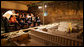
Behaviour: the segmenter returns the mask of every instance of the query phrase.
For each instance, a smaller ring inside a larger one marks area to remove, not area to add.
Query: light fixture
[[[41,6],[37,7],[40,9],[43,7]]]
[[[41,7],[43,6],[38,6],[39,9],[43,8]],[[48,5],[45,5],[45,9],[47,6]]]
[[[45,9],[47,6],[48,5],[45,5]]]

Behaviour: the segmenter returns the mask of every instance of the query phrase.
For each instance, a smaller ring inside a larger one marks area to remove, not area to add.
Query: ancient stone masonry
[[[83,2],[81,0],[80,2],[76,1],[58,1],[56,2],[57,1],[50,3],[45,3],[47,6],[47,8],[45,8],[45,12],[46,10],[48,12],[48,16],[45,16],[44,20],[46,20],[45,23],[46,24],[55,22],[59,21],[57,22],[62,21],[82,21],[83,19]],[[41,20],[41,23],[43,19],[42,16],[43,18],[42,13],[42,9],[37,9],[38,6],[35,7],[29,7],[32,9],[28,9],[31,13],[32,11],[34,15],[39,15],[39,16]]]

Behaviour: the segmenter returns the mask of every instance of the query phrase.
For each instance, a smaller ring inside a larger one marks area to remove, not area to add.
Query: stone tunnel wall
[[[78,21],[76,22],[80,21],[83,22],[83,2],[81,1],[54,1],[56,2],[49,3],[45,3],[47,6],[47,8],[45,8],[45,12],[46,10],[48,14],[49,15],[45,16],[44,20],[46,21],[44,21],[45,23],[46,24],[53,23],[54,22],[67,21]],[[36,5],[35,7],[31,7],[27,10],[30,12],[31,12],[36,16],[37,14],[40,18],[42,23],[43,23],[43,18],[42,13],[43,15],[42,10],[43,9],[38,9],[38,8]]]

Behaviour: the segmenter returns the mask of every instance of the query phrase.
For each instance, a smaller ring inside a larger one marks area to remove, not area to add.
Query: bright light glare
[[[45,5],[45,9],[47,6],[48,5]]]
[[[41,6],[37,7],[40,9],[43,7]],[[45,9],[47,6],[48,5],[45,5]]]
[[[40,9],[43,7],[41,6],[37,7]]]

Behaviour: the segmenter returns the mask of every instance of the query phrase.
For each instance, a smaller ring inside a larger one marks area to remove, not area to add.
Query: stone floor
[[[6,39],[2,39],[1,42],[1,46],[47,46],[33,39],[26,39],[22,41],[17,41],[19,42],[15,41],[7,41]]]
[[[17,42],[15,41],[15,45],[17,45],[17,46],[47,46],[33,39],[30,39],[30,40],[23,40],[23,41]],[[12,46],[11,44],[10,46]],[[13,43],[12,44],[13,44]],[[13,46],[14,46],[14,45]]]
[[[31,39],[29,43],[28,42],[27,46],[45,46],[45,45],[35,40]]]
[[[45,45],[33,39],[29,39],[31,40],[25,40],[20,42],[16,42],[16,46],[18,43],[18,46],[45,46]]]

